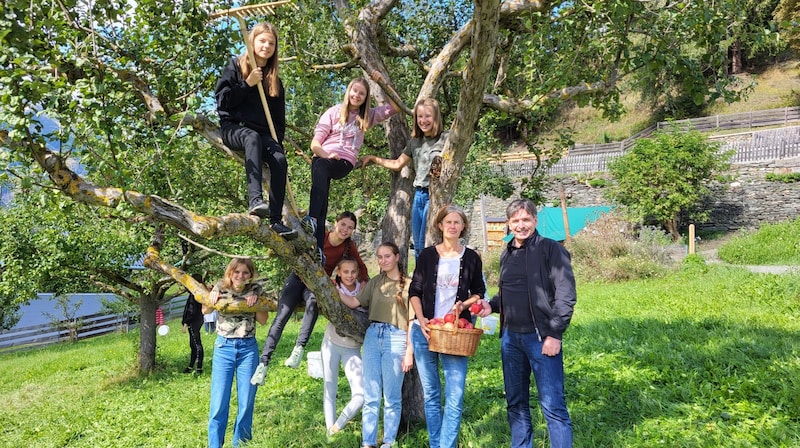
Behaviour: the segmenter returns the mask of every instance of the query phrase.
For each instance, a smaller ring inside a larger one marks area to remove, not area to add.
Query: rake
[[[256,62],[253,49],[247,35],[247,26],[245,18],[260,15],[274,15],[276,7],[292,4],[291,0],[283,0],[274,2],[243,6],[210,14],[209,18],[213,20],[224,17],[233,17],[238,20],[239,26],[246,48],[249,60],[252,66],[256,68]],[[276,143],[278,140],[266,99],[263,83],[259,82],[258,87],[259,94],[272,137]]]

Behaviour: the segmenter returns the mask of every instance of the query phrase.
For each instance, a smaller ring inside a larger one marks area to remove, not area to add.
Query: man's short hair
[[[524,210],[534,217],[537,217],[537,209],[534,203],[530,199],[522,198],[513,200],[507,207],[506,213],[508,218],[509,218],[521,210]]]

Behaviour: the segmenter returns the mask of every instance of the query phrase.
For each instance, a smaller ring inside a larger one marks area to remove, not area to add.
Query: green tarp
[[[537,229],[540,234],[548,238],[558,241],[562,241],[566,239],[566,235],[563,220],[563,210],[559,207],[544,207],[538,211],[538,222]],[[596,206],[594,207],[567,207],[567,214],[570,232],[570,236],[573,236],[587,225],[597,220],[605,213],[613,208],[609,206]]]

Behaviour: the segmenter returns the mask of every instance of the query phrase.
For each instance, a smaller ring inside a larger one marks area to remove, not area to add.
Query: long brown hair
[[[263,84],[268,95],[276,98],[279,94],[279,79],[278,75],[279,49],[279,38],[276,27],[272,24],[268,22],[263,22],[258,24],[249,32],[248,37],[251,47],[254,46],[255,40],[257,36],[263,33],[271,33],[275,39],[275,50],[273,54],[266,62]],[[238,57],[238,64],[244,79],[248,76],[253,69],[250,63],[249,57],[246,50],[243,54]]]
[[[345,93],[340,112],[339,125],[344,126],[347,122],[350,103],[349,96],[352,88],[356,83],[360,83],[365,87],[366,93],[365,101],[359,107],[358,116],[356,120],[360,130],[365,131],[369,129],[369,121],[370,107],[369,105],[371,100],[370,95],[370,87],[368,82],[363,78],[359,77],[354,79],[349,83]]]
[[[398,290],[395,298],[398,305],[407,306],[406,302],[403,297],[403,295],[406,279],[407,281],[407,274],[404,267],[399,259],[398,262],[397,267],[400,273],[400,278],[398,282]],[[398,246],[394,243],[389,241],[383,241],[377,248],[385,247],[390,249],[394,255],[399,255],[399,250]]]
[[[251,280],[255,278],[257,274],[253,261],[251,259],[239,258],[233,258],[226,267],[224,275],[220,285],[221,290],[228,290],[232,285],[232,277],[234,272],[239,265],[244,265],[248,268],[251,273]]]

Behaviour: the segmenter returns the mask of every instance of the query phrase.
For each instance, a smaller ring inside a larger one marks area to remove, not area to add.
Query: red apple
[[[449,313],[445,315],[443,319],[445,323],[451,323],[455,322],[456,318],[455,314],[451,313]]]
[[[474,327],[474,326],[471,322],[467,322],[464,327],[466,329],[473,329]]]
[[[471,314],[475,315],[480,313],[483,309],[483,307],[477,302],[476,302],[472,304],[469,309],[471,313]]]
[[[459,318],[458,323],[458,328],[465,328],[466,324],[471,322],[464,318]]]

